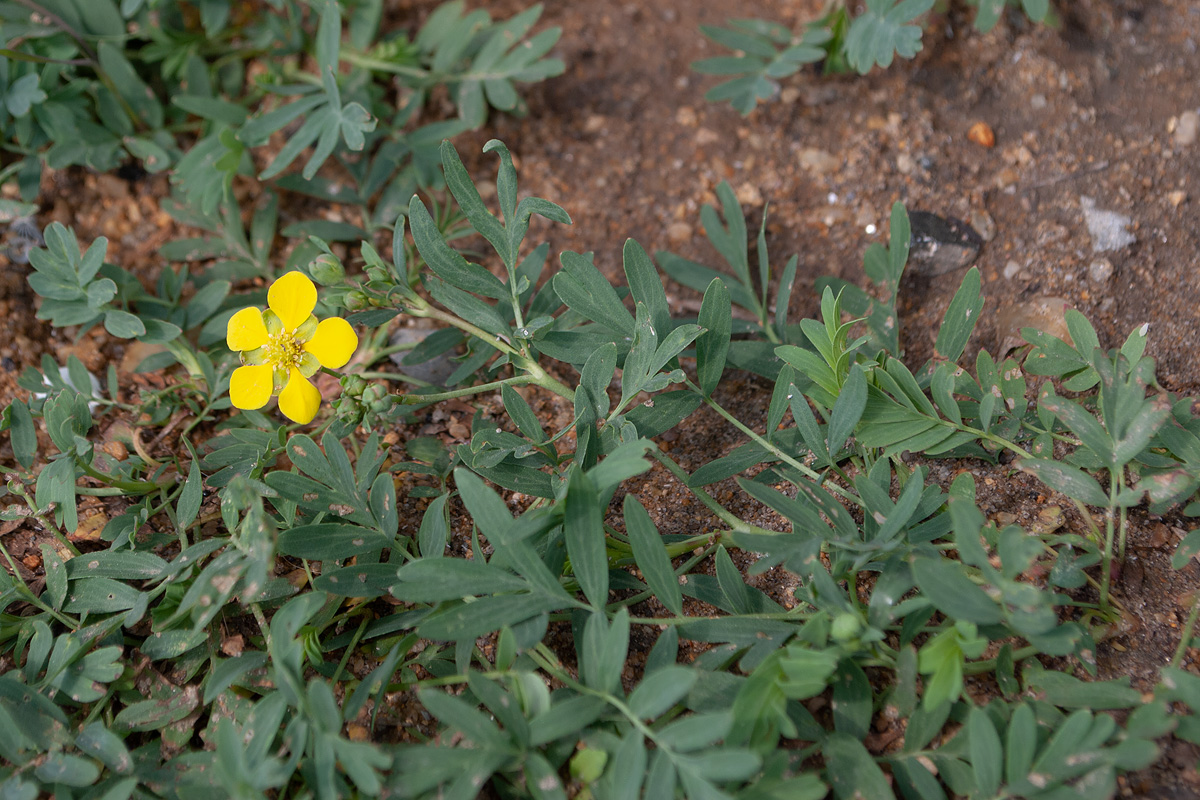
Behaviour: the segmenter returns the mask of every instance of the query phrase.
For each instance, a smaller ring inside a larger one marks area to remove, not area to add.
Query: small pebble
[[[689,241],[693,235],[693,230],[692,226],[685,222],[680,221],[671,224],[667,229],[667,237],[670,242],[677,245]]]
[[[988,212],[980,210],[976,210],[971,213],[969,223],[977,231],[985,243],[992,241],[995,237],[997,231],[997,227],[995,222]]]
[[[741,205],[755,207],[763,205],[763,198],[756,184],[748,182],[741,185],[735,192],[738,201]]]
[[[1021,269],[1021,265],[1014,260],[1008,260],[1003,270],[1003,276],[1007,281],[1015,278]]]
[[[1094,252],[1104,252],[1122,249],[1136,242],[1136,237],[1126,229],[1132,222],[1130,217],[1111,211],[1097,208],[1094,199],[1082,195],[1080,201],[1085,223],[1092,239]]]
[[[978,121],[971,126],[967,133],[967,138],[971,141],[986,148],[990,148],[994,146],[996,140],[994,132],[988,124],[982,121]]]
[[[834,172],[842,163],[829,152],[815,148],[805,148],[800,151],[798,158],[801,167],[817,175],[823,175]]]
[[[1107,283],[1111,278],[1114,272],[1113,264],[1108,259],[1099,259],[1092,262],[1088,268],[1088,275],[1090,280],[1094,283],[1100,284]]]
[[[1168,192],[1167,199],[1173,208],[1178,208],[1187,198],[1186,192],[1179,190]]]
[[[1189,110],[1180,115],[1176,124],[1174,132],[1174,143],[1180,147],[1188,147],[1195,143],[1200,133],[1200,114],[1193,110]]]
[[[1030,99],[1031,107],[1035,110],[1042,110],[1047,106],[1048,102],[1044,94],[1035,94]]]
[[[902,153],[896,157],[896,169],[902,174],[908,175],[913,173],[917,167],[916,162],[912,156],[906,153]]]

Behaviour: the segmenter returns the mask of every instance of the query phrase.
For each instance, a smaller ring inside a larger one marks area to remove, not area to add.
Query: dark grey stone
[[[983,237],[966,222],[952,217],[944,217],[925,211],[911,211],[909,215],[911,230],[910,261],[919,273],[929,276],[937,276],[967,267],[975,260],[984,243]]]

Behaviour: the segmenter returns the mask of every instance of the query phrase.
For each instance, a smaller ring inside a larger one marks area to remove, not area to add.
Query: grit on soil
[[[699,225],[699,211],[723,179],[732,185],[755,230],[767,212],[767,243],[774,266],[798,253],[800,265],[791,318],[816,314],[815,278],[832,274],[864,285],[861,256],[870,241],[885,240],[891,203],[969,221],[986,240],[977,259],[987,305],[971,345],[996,353],[1010,345],[1020,326],[1039,323],[1038,307],[1058,297],[1093,320],[1104,346],[1117,346],[1132,329],[1146,323],[1161,385],[1183,395],[1200,391],[1200,224],[1200,149],[1195,112],[1200,106],[1200,5],[1191,0],[1064,0],[1059,30],[1029,24],[1013,13],[988,35],[975,33],[962,10],[934,19],[918,58],[866,76],[823,77],[813,70],[784,81],[779,96],[746,118],[702,98],[712,81],[689,70],[692,61],[718,53],[697,28],[747,16],[774,19],[796,28],[817,14],[821,0],[664,0],[656,2],[549,2],[541,24],[564,28],[555,54],[567,63],[566,74],[525,91],[531,109],[526,119],[498,118],[456,144],[479,181],[494,177],[494,163],[478,149],[489,137],[504,140],[516,158],[522,190],[560,203],[575,220],[571,227],[536,223],[531,236],[549,239],[553,252],[595,250],[597,265],[617,282],[624,238],[713,265],[719,262]],[[1101,677],[1127,676],[1147,691],[1173,653],[1200,577],[1200,564],[1173,572],[1168,561],[1188,521],[1135,512],[1128,558],[1115,589],[1128,621],[1100,646]],[[48,177],[38,221],[72,224],[85,247],[97,235],[110,237],[109,259],[149,279],[163,265],[156,248],[183,233],[158,207],[168,188],[164,178],[134,180],[72,172]],[[33,318],[36,302],[19,265],[0,272],[0,403],[12,397],[18,370],[48,353],[60,360],[74,352],[93,370],[130,361],[125,347],[97,329],[76,342],[72,331],[57,331]],[[1070,502],[1007,467],[971,462],[933,463],[930,479],[946,485],[964,467],[976,476],[983,510],[1004,522],[1084,529]],[[962,274],[928,275],[912,264],[899,299],[905,362],[917,367],[931,355],[938,325]],[[1122,781],[1127,796],[1188,797],[1200,793],[1196,747],[1169,740],[1159,765]],[[700,532],[717,524],[663,471],[632,484],[663,533]],[[732,448],[742,439],[714,414],[697,412],[661,443],[689,471]],[[762,430],[771,386],[751,375],[728,374],[721,401],[745,422]],[[1129,217],[1134,241],[1100,253],[1083,216],[1091,206]],[[717,499],[747,520],[778,527],[780,520],[753,504],[731,482],[714,487]],[[696,314],[700,296],[668,281],[667,292],[680,315]],[[434,6],[433,2],[400,2],[392,17],[410,22]],[[784,576],[769,572],[754,583],[785,602]],[[966,134],[979,121],[995,131],[995,147],[979,145]],[[507,0],[487,5],[496,17],[515,12],[525,3]],[[465,426],[449,424],[440,433],[450,442]],[[1200,670],[1200,653],[1192,650],[1184,666]],[[979,684],[968,689],[982,699],[990,689]],[[415,505],[403,525],[418,525]]]

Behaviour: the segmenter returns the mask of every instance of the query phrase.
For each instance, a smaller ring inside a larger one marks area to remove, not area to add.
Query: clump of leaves
[[[863,76],[877,66],[886,69],[897,56],[911,60],[922,48],[922,22],[938,0],[866,0],[865,7],[856,15],[846,0],[830,0],[822,15],[795,33],[779,23],[752,19],[730,20],[729,27],[701,26],[701,32],[716,43],[731,50],[733,54],[698,60],[691,67],[698,72],[728,78],[707,92],[706,100],[727,103],[746,116],[762,101],[773,99],[779,92],[779,81],[799,72],[806,64],[821,64],[825,74],[854,71]],[[972,23],[977,31],[987,32],[997,24],[1006,6],[1019,6],[1031,21],[1052,21],[1049,0],[968,0],[977,9]]]

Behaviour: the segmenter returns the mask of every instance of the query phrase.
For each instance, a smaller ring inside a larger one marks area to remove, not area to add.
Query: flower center
[[[303,343],[297,340],[293,332],[282,332],[277,334],[270,336],[266,345],[266,356],[269,363],[289,370],[299,366],[304,355]]]

